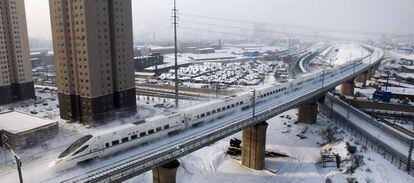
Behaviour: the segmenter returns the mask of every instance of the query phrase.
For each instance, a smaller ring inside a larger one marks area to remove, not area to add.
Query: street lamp
[[[6,148],[8,147],[12,154],[14,158],[18,173],[20,183],[23,183],[23,181],[21,169],[22,163],[20,158],[13,150],[10,145],[6,142],[8,139],[8,137],[6,135],[4,130],[2,129],[0,129],[0,133],[2,141],[4,145],[4,148]]]

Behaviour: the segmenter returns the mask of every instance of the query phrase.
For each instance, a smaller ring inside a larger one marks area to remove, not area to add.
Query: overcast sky
[[[314,27],[319,27],[323,29],[329,29],[358,32],[393,33],[410,34],[414,33],[414,0],[177,0],[178,8],[180,11],[180,23],[183,28],[190,28],[215,29],[219,23],[229,25],[221,18],[235,19],[252,22],[265,22],[276,25],[283,25]],[[173,0],[132,0],[133,4],[133,9],[134,31],[136,37],[153,36],[153,34],[161,35],[162,32],[170,34],[171,26],[171,21],[170,19]],[[47,39],[51,37],[48,0],[25,0],[26,6],[29,33],[30,37],[39,37]],[[207,19],[194,16],[197,15],[220,18],[218,19]],[[214,23],[216,27],[213,25],[207,27],[206,23]],[[276,28],[280,29],[282,27],[270,26],[271,29]],[[205,25],[195,23],[201,22]],[[229,32],[232,30],[222,30]]]

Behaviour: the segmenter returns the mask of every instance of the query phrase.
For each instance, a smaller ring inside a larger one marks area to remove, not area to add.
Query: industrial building
[[[135,71],[139,72],[144,70],[146,68],[163,64],[164,58],[164,56],[158,53],[154,53],[149,56],[145,56],[137,57],[134,58]]]
[[[215,49],[213,48],[195,48],[194,50],[193,48],[191,52],[195,54],[202,54],[215,53]]]
[[[50,7],[55,63],[60,111],[61,118],[69,120],[79,120],[83,123],[88,123],[102,119],[112,115],[114,110],[135,111],[136,107],[134,75],[133,54],[132,15],[131,1],[120,1],[114,0],[99,1],[49,0]]]
[[[0,139],[0,144],[3,144],[5,142],[13,148],[25,148],[33,146],[50,139],[59,133],[59,129],[57,121],[54,121],[37,117],[32,116],[18,112],[9,112],[0,114],[0,136],[3,136]]]
[[[0,3],[0,10],[1,14],[0,21],[0,47],[2,48],[0,52],[0,105],[14,102],[14,101],[27,99],[35,97],[33,79],[32,80],[31,64],[29,56],[29,48],[27,27],[24,0],[2,0]]]
[[[36,68],[42,66],[53,65],[53,53],[49,51],[39,51],[35,52],[30,52],[30,59],[32,64],[32,68]]]
[[[153,47],[143,46],[145,47],[135,48],[135,55],[142,56],[149,56],[153,54],[157,53],[162,55],[171,54],[175,52],[175,47],[172,46],[168,47]]]

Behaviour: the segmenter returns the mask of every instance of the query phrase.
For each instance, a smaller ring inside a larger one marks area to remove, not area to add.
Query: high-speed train
[[[253,92],[245,92],[237,95],[231,96],[224,99],[219,99],[183,109],[169,115],[162,115],[131,123],[112,128],[106,131],[93,134],[87,135],[79,139],[72,144],[63,152],[59,155],[54,163],[55,166],[68,166],[113,154],[142,144],[147,143],[168,135],[174,133],[191,128],[196,128],[197,125],[215,120],[235,112],[248,109],[252,105],[253,96]],[[270,86],[264,86],[256,90],[255,95],[255,102],[258,103],[274,98],[282,96],[291,91],[299,89],[305,84],[310,85],[319,83],[324,79],[335,77],[352,68],[361,64],[363,61],[356,61],[353,63],[345,65],[338,68],[328,69],[322,72],[313,73],[286,83],[277,84]]]

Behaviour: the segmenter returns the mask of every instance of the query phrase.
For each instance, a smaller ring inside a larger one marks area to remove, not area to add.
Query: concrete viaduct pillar
[[[303,105],[299,106],[298,113],[298,122],[310,124],[313,124],[317,122],[318,106],[316,102],[309,102],[311,103],[301,104]]]
[[[176,173],[178,168],[180,164],[177,159],[172,161],[159,167],[155,167],[152,169],[153,175],[153,183],[175,183],[176,181]]]
[[[354,79],[351,80],[341,84],[340,87],[340,94],[346,96],[353,96],[354,94]]]
[[[242,146],[242,165],[252,169],[258,170],[262,170],[264,169],[265,161],[265,157],[266,135],[266,131],[269,123],[263,122],[260,123],[255,125],[244,129],[243,128]]]
[[[370,78],[372,78],[374,76],[377,69],[378,68],[373,67],[375,68],[370,69]]]
[[[366,86],[366,82],[369,77],[370,79],[369,74],[369,73],[370,72],[366,71],[362,73],[355,78],[355,82],[357,82],[362,83],[362,87],[365,87]]]

